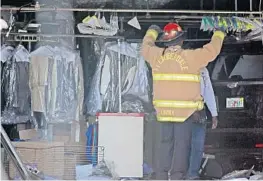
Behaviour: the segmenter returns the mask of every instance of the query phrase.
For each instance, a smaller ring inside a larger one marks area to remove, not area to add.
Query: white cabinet
[[[102,146],[105,148],[104,155],[105,161],[110,163],[114,165],[114,172],[120,177],[135,177],[139,178],[143,177],[143,118],[143,114],[131,113],[128,114],[124,113],[100,113],[98,116],[98,146]]]

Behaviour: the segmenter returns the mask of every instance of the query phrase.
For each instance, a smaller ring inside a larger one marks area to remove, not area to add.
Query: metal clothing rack
[[[69,37],[82,38],[92,38],[109,39],[124,39],[124,37],[120,36],[104,36],[96,35],[80,34],[72,34],[74,35],[66,34],[39,34],[33,33],[35,34],[25,33],[11,33],[8,35],[12,35],[16,36],[18,42],[19,41],[21,40],[19,38],[20,36],[22,41],[24,36],[24,38],[29,37],[38,37],[37,41],[42,41],[40,40],[46,37],[54,37],[65,38]],[[2,35],[4,35],[7,33],[2,33]]]
[[[137,18],[140,22],[145,22],[146,20],[151,21],[153,18],[156,23],[155,19],[160,21],[165,19],[166,22],[166,19],[175,19],[181,22],[182,20],[184,23],[184,19],[187,22],[186,20],[191,21],[197,22],[201,22],[201,21],[203,17],[204,16],[190,15],[192,16],[180,15],[163,15],[165,16],[157,15],[151,15],[151,18],[147,18],[146,16],[142,15],[138,15]],[[123,21],[128,21],[134,17],[132,16],[125,16],[124,18],[123,16]],[[245,18],[250,19],[252,20],[255,19],[262,19],[259,17],[249,17],[249,16]]]
[[[72,35],[68,34],[38,34],[20,33],[11,33],[8,35],[14,35],[15,37],[16,38],[9,40],[12,41],[21,41],[28,42],[32,41],[33,42],[42,41],[49,37],[56,37],[60,38],[65,37],[86,38],[92,38],[109,39],[120,40],[124,41],[124,40],[130,43],[142,43],[142,39],[128,39],[123,36],[105,36],[95,35],[77,34]],[[188,42],[205,41],[210,41],[210,39],[187,39],[184,41]],[[5,35],[7,33],[2,33],[2,35]]]
[[[90,8],[37,8],[23,7],[23,9],[16,7],[11,8],[1,7],[0,11],[14,11],[19,10],[22,12],[28,11],[32,12],[45,11],[64,11],[83,12],[97,12],[122,13],[161,13],[180,14],[228,14],[250,15],[252,14],[255,15],[262,15],[262,11],[227,11],[207,10],[173,10],[153,9],[110,9]]]

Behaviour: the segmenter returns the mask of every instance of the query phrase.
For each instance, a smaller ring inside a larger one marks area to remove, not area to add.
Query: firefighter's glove
[[[147,31],[146,34],[146,36],[150,36],[154,38],[154,40],[156,40],[159,34],[162,33],[162,30],[159,26],[155,25],[151,25]]]
[[[227,34],[223,31],[219,30],[215,30],[213,36],[214,37],[218,37],[222,39],[223,41],[224,39],[226,35]]]
[[[162,32],[162,29],[157,25],[151,25],[148,30],[154,30],[158,32],[158,34]]]

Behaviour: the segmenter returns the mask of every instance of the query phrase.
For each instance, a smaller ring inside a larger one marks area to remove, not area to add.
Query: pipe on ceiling
[[[177,14],[175,13],[182,14],[239,14],[243,15],[252,14],[262,15],[263,13],[259,11],[224,11],[204,10],[173,10],[153,9],[106,9],[86,8],[38,8],[22,8],[22,10],[20,11],[29,11],[33,12],[40,11],[66,11],[85,12],[99,12],[126,13],[172,13]],[[16,10],[20,10],[21,8],[17,7],[15,8],[5,7],[1,7],[0,11],[11,11],[11,10],[15,11]]]
[[[23,37],[23,36],[40,37],[70,37],[87,38],[97,38],[114,39],[125,40],[125,37],[121,36],[104,36],[94,35],[78,34],[71,35],[65,34],[35,34],[19,33],[10,33],[10,35],[15,35]],[[186,39],[185,41],[189,42],[204,41],[208,41],[211,39]],[[129,39],[126,41],[133,42],[142,42],[142,39]],[[3,34],[5,34],[4,32]],[[39,41],[41,41],[40,39]]]
[[[150,19],[149,20],[154,19],[161,19],[159,20],[170,19],[168,20],[175,19],[183,20],[190,19],[200,20],[205,16],[189,16],[181,15],[183,16],[178,15],[180,16],[176,16],[170,15],[171,16],[153,15],[152,14],[151,19],[147,18],[146,16],[140,15],[142,16],[137,16],[137,18],[139,21],[144,20]],[[132,18],[134,17],[132,16],[126,16],[121,18],[123,18],[123,21],[128,21]],[[261,17],[246,17],[249,19],[261,19]]]

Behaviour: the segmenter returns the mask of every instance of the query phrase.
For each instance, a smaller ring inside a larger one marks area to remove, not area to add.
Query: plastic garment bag
[[[14,47],[6,45],[3,45],[1,48],[1,62],[4,63],[9,60],[10,60],[13,55]]]
[[[140,54],[140,45],[135,43],[134,48],[136,49],[137,55],[137,66],[135,70],[134,77],[134,78],[130,87],[127,91],[123,91],[122,94],[123,101],[122,103],[122,107],[124,112],[145,112],[150,113],[148,112],[153,112],[153,107],[151,97],[152,92],[151,94],[150,86],[151,82],[149,76],[149,71],[144,59],[143,58]],[[126,85],[127,81],[124,81],[124,86]],[[131,72],[132,72],[132,69],[130,69],[129,73]],[[129,77],[130,73],[128,76],[126,77]]]
[[[1,50],[1,60],[4,64],[3,63],[2,82],[2,91],[3,99],[5,99],[4,108],[2,115],[2,124],[13,124],[26,122],[31,119],[30,114],[30,93],[28,81],[29,79],[29,53],[21,44],[15,48],[8,46],[3,46]]]
[[[103,96],[103,108],[105,112],[118,112],[119,110],[119,73],[118,60],[119,62],[118,55],[119,51],[121,55],[120,57],[121,63],[121,96],[128,91],[133,83],[134,78],[138,63],[137,58],[137,54],[136,49],[135,49],[129,44],[125,42],[121,42],[120,48],[118,44],[115,44],[109,47],[106,53],[106,59],[107,57],[111,60],[110,67],[110,75],[111,79],[109,83],[109,85],[106,92]]]
[[[104,48],[101,48],[102,51],[101,56],[97,64],[96,70],[92,80],[91,83],[90,89],[85,103],[86,105],[86,113],[89,115],[96,115],[97,112],[101,112],[102,110],[102,102],[103,98],[101,92],[101,88],[104,96],[106,91],[103,89],[107,89],[108,84],[106,85],[105,86],[103,82],[101,86],[101,81],[102,71],[106,76],[107,74],[110,78],[110,73],[105,72],[105,68],[103,72],[103,70],[105,59],[107,48],[111,45],[113,45],[110,43],[106,43]],[[107,64],[106,62],[107,66],[110,66]]]
[[[102,55],[92,82],[93,86],[90,90],[89,96],[87,104],[87,114],[94,115],[98,112],[118,112],[119,108],[119,85],[118,74],[119,70],[118,63],[119,59],[118,56],[120,51],[121,59],[121,83],[122,109],[123,112],[145,112],[151,109],[150,106],[145,106],[150,102],[150,92],[149,85],[148,70],[144,60],[141,57],[137,48],[132,46],[126,42],[122,42],[120,47],[115,43],[107,44],[104,52]]]
[[[53,123],[64,122],[68,123],[80,119],[79,117],[82,113],[83,97],[84,99],[83,72],[80,57],[78,53],[67,49],[63,47],[57,47],[43,46],[31,53],[30,76],[30,86],[32,97],[32,102],[31,106],[33,112],[40,112],[44,114],[45,119],[47,123]]]

